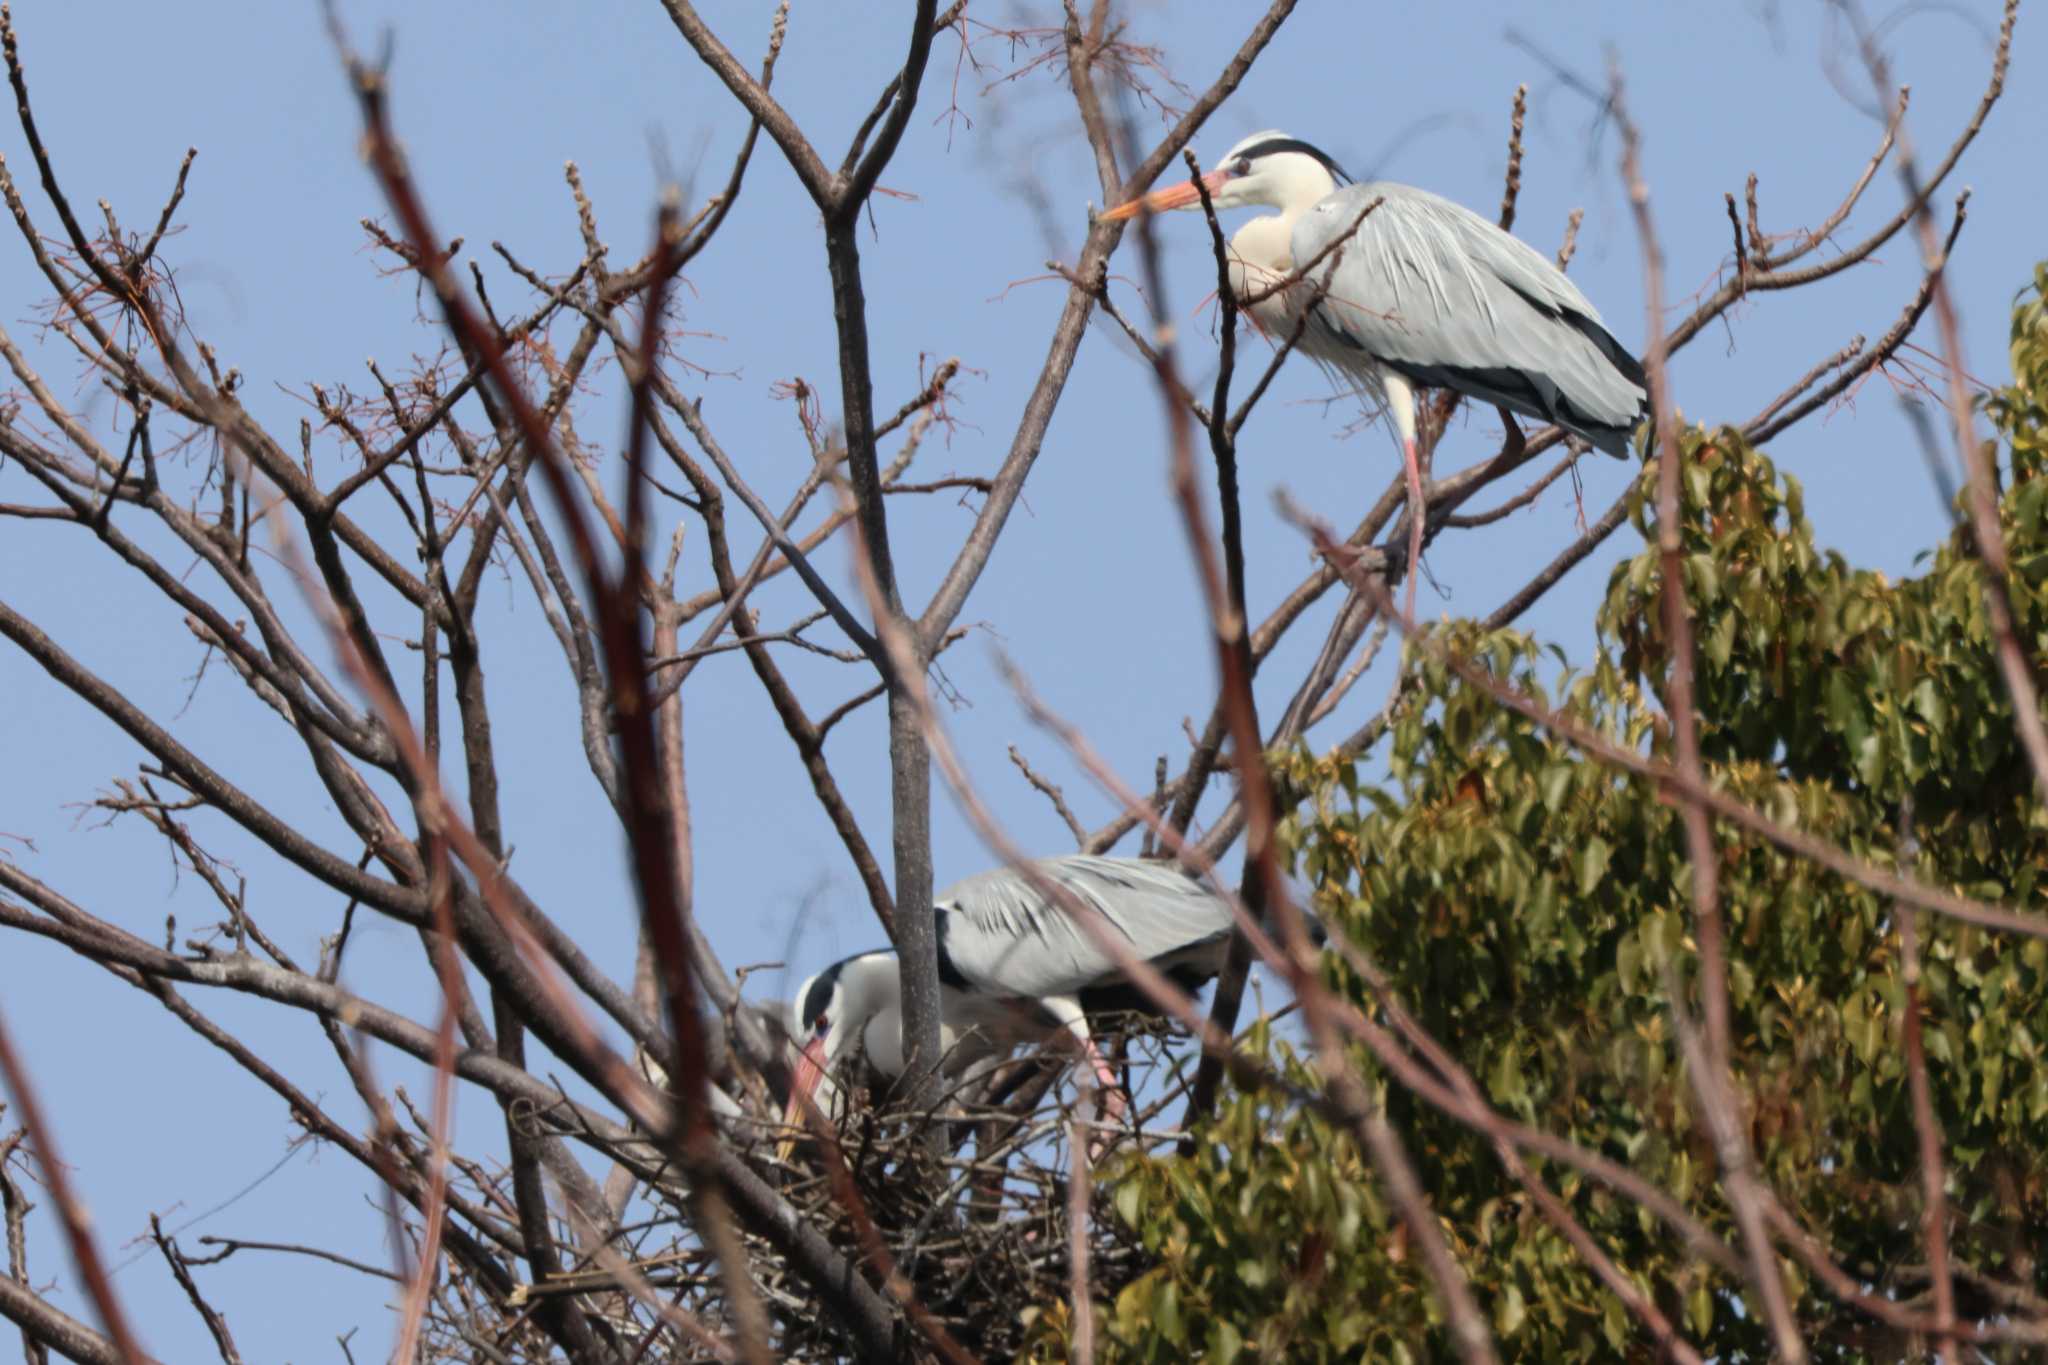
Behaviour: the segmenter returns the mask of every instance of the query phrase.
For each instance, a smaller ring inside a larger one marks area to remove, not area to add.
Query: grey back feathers
[[[1158,1012],[1157,1004],[1127,981],[1121,962],[1081,921],[1090,920],[1131,956],[1148,963],[1190,993],[1221,972],[1234,923],[1230,904],[1175,865],[1156,861],[1076,855],[992,870],[953,884],[934,898],[940,991],[941,1070],[953,1076],[1057,1027],[1068,1030],[1089,1049],[1088,1015],[1119,1011]],[[877,950],[840,960],[802,982],[788,1013],[790,1032],[797,1047],[820,1046],[826,1070],[858,1044],[877,1073],[896,1077],[904,1065],[898,963],[892,950]],[[827,1108],[840,1102],[837,1089],[822,1089]]]
[[[943,1069],[953,1075],[983,1058],[1006,1052],[1052,1025],[1069,1028],[1085,1041],[1087,1013],[1129,1010],[1155,1014],[1158,1006],[1128,982],[1118,958],[1076,919],[1088,916],[1126,952],[1172,978],[1182,990],[1194,991],[1221,971],[1234,921],[1229,904],[1174,864],[1148,860],[1074,855],[1032,861],[1022,869],[1000,868],[956,882],[935,897]],[[857,954],[828,966],[801,983],[787,1013],[790,1036],[799,1047],[822,1038],[828,1065],[860,1043],[878,1072],[892,1077],[901,1071],[900,981],[895,953],[886,949]]]
[[[1309,262],[1358,221],[1310,327],[1319,331],[1317,352],[1348,346],[1425,387],[1448,387],[1564,428],[1610,454],[1627,455],[1629,435],[1645,411],[1646,391],[1641,365],[1608,333],[1593,305],[1549,259],[1480,215],[1428,191],[1387,181],[1339,187],[1298,218],[1291,237],[1294,261]],[[1361,222],[1359,216],[1376,198],[1385,200]],[[1320,284],[1324,270],[1317,268],[1308,279]]]
[[[1040,998],[1068,995],[1123,976],[1115,960],[1062,904],[1017,870],[1001,868],[957,882],[937,897],[938,929],[943,974],[950,968],[960,987],[991,995]],[[1070,897],[1137,958],[1162,966],[1189,965],[1205,954],[1219,956],[1232,928],[1230,906],[1174,864],[1145,860],[1074,855],[1031,862],[1032,872]]]

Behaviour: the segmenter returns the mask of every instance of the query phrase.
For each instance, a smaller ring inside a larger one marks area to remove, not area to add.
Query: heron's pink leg
[[[1117,1124],[1126,1110],[1125,1100],[1115,1072],[1097,1049],[1090,1035],[1081,1035],[1080,1041],[1084,1056],[1093,1074],[1095,1090],[1098,1096],[1096,1121],[1106,1128]],[[1099,1131],[1089,1140],[1087,1154],[1091,1167],[1099,1160],[1109,1145],[1110,1134]]]
[[[1417,580],[1420,570],[1424,514],[1424,498],[1416,443],[1412,437],[1403,437],[1404,468],[1410,525],[1403,614],[1409,622],[1413,622]]]

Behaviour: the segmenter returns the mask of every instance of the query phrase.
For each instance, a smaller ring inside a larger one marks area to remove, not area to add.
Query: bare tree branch
[[[1676,768],[1690,790],[1682,797],[1699,965],[1699,995],[1704,1028],[1698,1051],[1687,1059],[1696,1117],[1713,1137],[1723,1179],[1750,1262],[1750,1277],[1780,1357],[1795,1365],[1807,1358],[1767,1231],[1754,1155],[1729,1074],[1731,1051],[1723,922],[1719,899],[1719,856],[1706,804],[1689,793],[1705,788],[1693,687],[1694,654],[1690,618],[1683,582],[1680,494],[1682,456],[1662,334],[1663,263],[1650,212],[1648,189],[1641,172],[1639,135],[1623,106],[1619,66],[1613,71],[1610,107],[1621,126],[1624,150],[1621,170],[1634,211],[1643,253],[1651,344],[1644,360],[1653,415],[1658,471],[1657,527],[1661,574],[1662,623],[1669,662],[1664,682],[1664,705],[1673,727]],[[1670,975],[1670,1012],[1683,1037],[1691,1037],[1690,1011],[1672,971]]]

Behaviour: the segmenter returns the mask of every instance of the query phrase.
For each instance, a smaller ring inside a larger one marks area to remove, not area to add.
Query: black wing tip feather
[[[1624,426],[1599,421],[1575,407],[1566,396],[1553,386],[1539,385],[1524,371],[1506,367],[1466,367],[1447,365],[1424,365],[1381,358],[1379,362],[1393,369],[1418,387],[1446,389],[1498,404],[1534,419],[1550,422],[1617,458],[1627,458],[1631,436],[1647,410],[1647,401],[1635,420]]]
[[[1571,325],[1598,348],[1611,365],[1629,382],[1647,393],[1647,375],[1641,360],[1629,351],[1600,323],[1579,313],[1568,311],[1563,315]]]
[[[1382,360],[1419,385],[1450,388],[1496,401],[1532,417],[1550,421],[1615,457],[1627,459],[1633,431],[1650,412],[1647,377],[1643,364],[1598,321],[1572,308],[1557,308],[1510,284],[1509,288],[1542,317],[1565,323],[1591,343],[1617,374],[1645,395],[1634,420],[1625,426],[1602,422],[1577,409],[1563,393],[1537,385],[1522,371],[1504,368],[1476,368],[1445,365],[1420,366]]]
[[[1641,360],[1626,348],[1597,320],[1574,309],[1555,307],[1510,283],[1508,287],[1529,306],[1546,318],[1563,321],[1592,343],[1623,378],[1647,393],[1647,375]]]

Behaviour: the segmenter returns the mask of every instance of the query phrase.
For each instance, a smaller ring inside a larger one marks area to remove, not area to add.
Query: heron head
[[[886,950],[856,955],[831,965],[802,983],[787,1021],[793,1056],[790,1096],[784,1114],[785,1125],[793,1130],[805,1126],[807,1103],[836,1118],[845,1099],[833,1074],[858,1043],[864,1045],[869,1063],[887,1072],[891,1064],[889,1043],[899,1047],[900,980],[895,952]],[[793,1133],[778,1146],[778,1154],[785,1158],[796,1140]]]
[[[789,1041],[794,1054],[791,1073],[791,1089],[784,1116],[785,1127],[798,1128],[804,1126],[806,1104],[817,1104],[830,1114],[837,1101],[836,1087],[828,1076],[855,1031],[845,1009],[847,993],[841,980],[846,963],[841,961],[806,979],[791,1005],[789,1020]],[[795,1141],[794,1136],[783,1139],[777,1153],[785,1160]]]
[[[1304,209],[1351,179],[1339,165],[1322,150],[1279,131],[1263,131],[1242,140],[1199,180],[1217,210],[1265,204],[1289,212]],[[1199,207],[1201,194],[1195,179],[1149,193],[1110,209],[1101,216],[1114,220],[1131,218],[1141,211],[1158,212]]]

